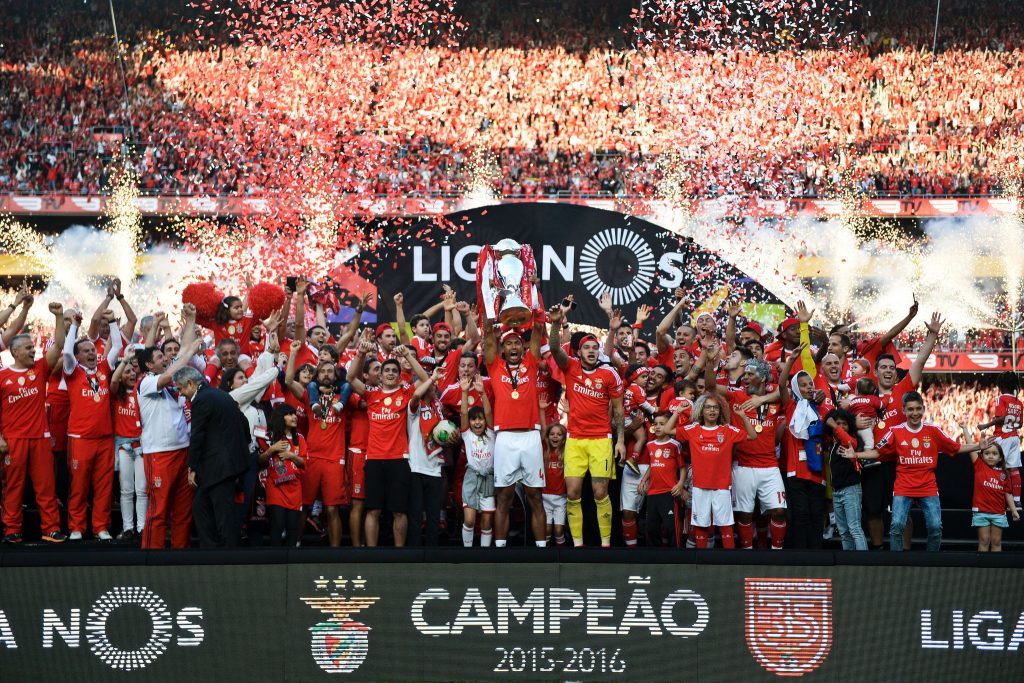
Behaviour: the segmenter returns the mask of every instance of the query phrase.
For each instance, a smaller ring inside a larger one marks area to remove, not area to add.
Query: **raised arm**
[[[674,341],[671,335],[671,330],[687,301],[682,289],[676,288],[675,295],[678,300],[658,325],[656,331],[656,343],[658,352],[662,353],[668,350],[674,345]]]
[[[921,383],[925,365],[933,350],[938,340],[941,329],[945,321],[941,317],[939,313],[935,312],[926,324],[928,332],[917,356],[912,364],[908,374],[915,387]]]
[[[303,277],[299,277],[296,283],[295,320],[295,331],[293,344],[301,348],[306,343],[305,304],[308,281]]]
[[[797,357],[804,351],[802,345],[789,355],[780,370],[779,379],[779,398],[780,407],[785,405],[790,399],[790,378],[793,366]]]
[[[286,389],[292,393],[292,395],[301,400],[305,394],[305,389],[300,382],[295,380],[297,355],[300,348],[298,344],[293,342],[290,349],[289,357],[287,361],[284,376],[283,384]],[[351,372],[349,379],[351,384]]]
[[[63,369],[64,374],[70,375],[77,368],[78,364],[73,349],[78,336],[79,328],[79,321],[75,320],[70,327],[64,343],[62,351]]]
[[[159,329],[166,315],[163,311],[156,311],[153,315],[153,321],[142,341],[144,347],[149,348],[156,346],[157,334]],[[181,340],[183,346],[185,344],[185,340]],[[189,304],[184,305],[188,306]]]
[[[51,302],[48,306],[49,312],[55,316],[55,323],[54,344],[46,351],[46,359],[48,367],[48,371],[52,372],[57,365],[61,358],[67,337],[63,322],[63,305],[58,302]]]
[[[116,299],[119,303],[125,315],[125,325],[122,331],[125,337],[130,340],[133,336],[138,322],[137,316],[125,297],[121,291],[121,281],[115,277],[112,284],[112,289]],[[112,338],[114,333],[111,332]]]
[[[256,368],[249,380],[243,385],[229,392],[231,396],[241,408],[246,407],[264,393],[277,376],[277,370],[275,366],[275,361],[277,353],[280,349],[276,333],[268,333],[267,344],[267,350],[261,353],[257,360]]]
[[[413,352],[406,346],[397,346],[395,352],[396,354],[405,358],[408,362],[414,374],[419,382],[426,382],[430,380],[430,376],[421,365]]]
[[[474,385],[481,397],[481,402],[484,410],[485,418],[485,422],[488,428],[493,428],[494,424],[492,405],[485,389],[482,378],[477,374],[474,381]]]
[[[200,344],[199,339],[194,339],[188,347],[183,346],[178,356],[165,370],[157,379],[157,388],[162,389],[173,383],[173,375],[179,370],[187,366],[193,355],[198,351]]]
[[[407,330],[407,323],[404,311],[404,294],[400,292],[395,294],[393,298],[395,306],[396,320],[400,343],[404,345],[410,343],[410,339]]]
[[[111,368],[115,367],[124,347],[124,339],[115,319],[110,322],[110,339],[106,357],[108,364]]]
[[[110,382],[110,390],[113,394],[118,391],[125,371],[134,359],[135,352],[134,348],[130,347],[114,368]]]
[[[468,415],[469,409],[469,398],[470,380],[467,378],[461,378],[459,382],[461,390],[460,419],[460,430],[465,431],[469,429],[469,419]]]
[[[913,320],[916,316],[919,309],[919,304],[915,297],[907,315],[883,335],[879,340],[879,348],[883,348],[894,340]]]
[[[551,339],[550,347],[550,351],[552,358],[560,369],[565,370],[568,366],[568,357],[561,345],[557,342],[564,314],[562,307],[557,304],[548,310],[548,316],[550,323],[549,341]]]
[[[355,313],[353,317],[338,340],[336,345],[339,355],[345,352],[351,342],[355,337],[361,323],[361,315],[368,305],[373,295],[366,292],[361,298],[355,309]]]
[[[810,332],[809,323],[813,316],[814,310],[809,311],[803,301],[797,301],[797,316],[799,323],[800,344],[799,348],[799,352],[791,355],[800,355],[802,368],[813,378],[816,376],[817,370],[813,355],[810,348]]]
[[[94,312],[90,320],[88,331],[88,335],[90,339],[95,339],[97,334],[100,322],[103,318],[103,314],[108,308],[115,295],[112,283],[107,286],[105,296]]]
[[[494,326],[493,321],[485,315],[483,327],[483,347],[484,361],[486,365],[493,363],[497,356],[497,342],[494,335]]]
[[[431,387],[437,385],[437,383],[443,379],[445,373],[443,369],[439,367],[434,369],[433,373],[428,376],[427,379],[421,382],[416,386],[413,397],[417,402],[425,396]]]
[[[373,343],[367,340],[362,340],[347,376],[348,381],[351,385],[354,392],[361,395],[366,392],[366,386],[362,380],[362,371],[366,356],[375,350]]]
[[[732,300],[729,304],[727,311],[728,315],[727,325],[725,335],[726,351],[729,355],[736,349],[737,322],[737,318],[741,309],[739,301]]]
[[[24,328],[30,308],[34,302],[34,297],[24,284],[16,296],[13,304],[9,306],[0,313],[0,326],[3,326],[9,320],[11,315],[20,306],[21,308],[14,320],[8,326],[3,329],[2,337],[3,347],[9,346],[14,337]]]
[[[470,349],[474,348],[479,344],[480,338],[476,308],[464,302],[460,302],[457,306],[457,310],[465,315],[466,320],[465,323],[466,347]]]

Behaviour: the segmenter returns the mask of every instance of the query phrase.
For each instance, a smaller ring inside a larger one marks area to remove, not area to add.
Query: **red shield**
[[[746,578],[745,583],[745,630],[748,649],[762,667],[780,676],[801,676],[818,668],[828,655],[832,642],[832,585],[829,579]]]

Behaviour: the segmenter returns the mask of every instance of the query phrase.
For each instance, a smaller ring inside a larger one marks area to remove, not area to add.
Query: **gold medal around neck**
[[[320,425],[320,429],[322,430],[326,430],[328,428],[328,424],[324,421],[321,421]]]
[[[884,421],[882,420],[881,420],[877,422],[877,428],[881,429],[885,429],[886,425]]]
[[[757,433],[761,433],[763,430],[763,426],[759,424],[755,425],[754,426],[754,431]]]
[[[517,390],[513,390],[510,395],[512,399],[518,399],[520,395],[518,391]]]
[[[98,393],[94,393],[93,398],[94,402],[99,403],[101,402],[101,397]]]

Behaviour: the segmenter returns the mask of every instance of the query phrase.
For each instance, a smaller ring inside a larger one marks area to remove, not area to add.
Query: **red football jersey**
[[[650,415],[657,412],[657,407],[649,401],[643,389],[635,384],[631,384],[623,389],[623,407],[625,416],[641,417],[644,415]],[[673,402],[679,399],[674,399],[670,404],[670,409]]]
[[[960,443],[946,434],[941,428],[929,423],[924,423],[915,431],[910,429],[906,422],[892,427],[876,446],[880,455],[887,459],[896,459],[897,465],[894,495],[919,498],[939,495],[935,475],[939,453],[945,453],[950,456],[958,454]]]
[[[292,510],[301,510],[302,494],[302,480],[303,470],[290,460],[286,461],[274,454],[269,458],[267,466],[266,489],[266,503]],[[306,440],[298,434],[298,446],[290,442],[289,447],[290,452],[305,460],[308,453]],[[270,445],[261,441],[260,445],[264,450]]]
[[[416,355],[417,359],[427,356],[432,355],[432,351],[433,347],[430,341],[414,334],[410,339],[410,343],[416,350]]]
[[[973,462],[974,476],[974,484],[972,500],[972,511],[990,514],[1005,514],[1007,506],[1006,494],[1012,492],[1009,478],[1002,468],[997,469],[990,467],[979,457]]]
[[[223,325],[211,322],[210,328],[214,333],[215,347],[224,339],[229,338],[235,340],[239,346],[239,353],[253,356],[251,337],[251,332],[256,322],[251,312],[247,311],[241,320],[229,322]]]
[[[557,452],[549,450],[546,460],[545,471],[545,485],[543,489],[543,494],[560,495],[566,495],[566,487],[564,477],[564,462],[563,455]]]
[[[116,395],[111,396],[111,402],[113,409],[113,427],[115,436],[136,439],[141,437],[141,423],[138,410],[138,403],[136,393],[133,388],[122,398]]]
[[[993,408],[989,411],[993,417],[1004,417],[1003,424],[995,426],[995,437],[1004,438],[1018,436],[1024,414],[1024,404],[1015,396],[1003,394],[995,399]]]
[[[622,397],[622,382],[618,374],[609,368],[601,366],[589,371],[584,369],[579,359],[570,357],[566,368],[562,372],[566,394],[569,404],[567,431],[569,438],[580,439],[602,439],[611,437],[609,407],[611,400]]]
[[[650,441],[645,446],[645,454],[649,462],[649,483],[647,495],[655,495],[670,492],[680,479],[680,471],[684,464],[680,443],[674,439],[670,438],[661,441]]]
[[[728,489],[731,485],[731,474],[733,451],[736,445],[742,442],[746,437],[745,433],[730,425],[720,425],[713,427],[705,427],[692,422],[677,434],[688,443],[693,477],[692,481],[694,487],[705,489]]]
[[[442,392],[440,400],[446,414],[457,422],[461,412],[462,390],[460,385],[456,382],[448,385]],[[467,399],[468,407],[482,406],[481,394],[476,389],[470,388]],[[490,377],[482,378],[484,389],[493,410],[494,402],[494,393]]]
[[[36,361],[32,368],[25,370],[16,370],[11,367],[0,368],[0,431],[7,440],[14,438],[49,438],[45,406],[45,395],[49,369],[47,361],[44,357]]]
[[[70,403],[70,414],[68,426],[68,437],[85,438],[101,438],[111,436],[113,432],[112,414],[109,387],[112,371],[106,358],[101,358],[97,363],[95,371],[90,373],[79,364],[72,373],[65,375]]]
[[[494,362],[487,366],[488,375],[491,379],[495,402],[493,407],[495,432],[504,429],[540,429],[537,389],[539,361],[527,351],[518,367],[510,367],[503,358],[497,357]]]
[[[307,438],[307,445],[308,457],[312,459],[321,459],[341,463],[344,459],[346,443],[345,438],[346,419],[344,409],[340,414],[331,409],[326,410],[322,419],[318,419],[313,415],[307,392],[304,396],[305,406],[309,424]]]
[[[878,421],[875,426],[874,438],[876,443],[886,434],[889,428],[907,421],[902,408],[902,399],[905,394],[915,389],[909,374],[896,384],[891,393],[881,395],[882,407]]]
[[[752,425],[757,435],[755,440],[751,441],[744,440],[738,444],[735,452],[737,462],[740,466],[758,468],[779,467],[776,452],[776,428],[784,416],[777,403],[762,405],[758,408],[745,411],[744,415]],[[731,423],[740,430],[744,430],[742,423],[736,413],[736,407],[753,398],[743,389],[731,389],[727,397],[733,412]]]
[[[449,350],[437,365],[444,367],[444,376],[439,385],[441,387],[447,387],[458,382],[458,368],[462,353],[461,348]]]
[[[353,392],[350,396],[348,403],[350,432],[348,443],[348,448],[365,451],[367,447],[369,435],[369,420],[366,408],[359,405],[362,401],[362,396]]]
[[[871,417],[877,417],[883,409],[883,401],[881,397],[874,395],[868,395],[852,394],[847,397],[848,401],[848,411],[855,416],[864,415]]]
[[[366,455],[366,460],[393,460],[408,458],[408,441],[407,414],[410,401],[416,389],[411,384],[403,384],[389,392],[377,387],[368,388],[362,398],[366,401],[369,424],[368,440]]]

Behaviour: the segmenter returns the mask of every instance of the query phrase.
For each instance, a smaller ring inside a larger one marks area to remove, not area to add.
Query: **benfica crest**
[[[829,579],[746,578],[745,583],[745,631],[748,648],[753,656],[763,668],[781,676],[801,676],[818,668],[828,655],[832,642],[832,585]]]

